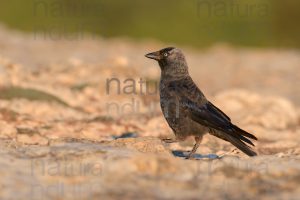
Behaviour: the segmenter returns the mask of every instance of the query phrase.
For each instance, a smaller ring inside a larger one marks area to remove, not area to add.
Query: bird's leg
[[[202,140],[202,136],[196,136],[195,139],[196,142],[192,150],[187,157],[187,159],[191,159],[193,155],[197,150]]]

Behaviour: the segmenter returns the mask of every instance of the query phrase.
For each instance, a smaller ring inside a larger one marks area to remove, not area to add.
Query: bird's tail
[[[256,156],[257,154],[256,152],[252,150],[250,146],[248,146],[248,144],[254,146],[255,146],[251,141],[250,139],[257,140],[257,138],[253,135],[245,131],[234,125],[232,125],[232,130],[234,131],[230,132],[230,133],[227,138],[230,143],[231,143],[243,152],[249,156]]]

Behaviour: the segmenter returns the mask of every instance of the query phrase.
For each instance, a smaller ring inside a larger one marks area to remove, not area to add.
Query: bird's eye
[[[167,53],[164,53],[163,56],[166,57],[170,54]]]

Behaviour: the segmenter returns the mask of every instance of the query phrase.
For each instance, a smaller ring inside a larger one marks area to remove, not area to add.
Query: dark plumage
[[[172,129],[176,137],[176,141],[184,140],[189,136],[194,136],[196,143],[193,149],[189,155],[190,159],[199,146],[204,134],[208,133],[229,142],[246,154],[250,156],[255,156],[256,154],[250,147],[249,145],[255,146],[250,139],[257,140],[255,136],[241,129],[232,123],[230,118],[218,108],[208,101],[202,92],[198,88],[189,75],[188,68],[185,58],[182,52],[178,48],[169,47],[156,52],[147,54],[146,57],[158,61],[161,70],[160,91],[160,101],[163,114],[169,125]]]

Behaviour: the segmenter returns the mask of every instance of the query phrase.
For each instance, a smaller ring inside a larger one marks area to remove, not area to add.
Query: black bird
[[[199,88],[195,84],[189,74],[186,60],[181,50],[173,47],[169,47],[159,51],[147,54],[146,57],[158,61],[161,71],[160,88],[160,102],[162,111],[164,116],[176,137],[175,141],[169,140],[169,142],[173,142],[185,140],[188,136],[194,136],[196,143],[187,158],[191,158],[196,151],[200,144],[204,134],[208,133],[219,138],[231,143],[243,152],[249,156],[253,156],[258,155],[251,148],[249,145],[255,146],[250,139],[257,140],[255,136],[241,129],[232,123],[230,118],[223,112],[209,101],[206,98]]]

